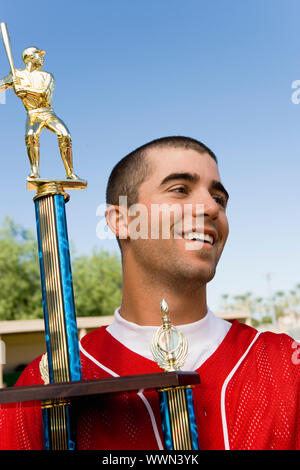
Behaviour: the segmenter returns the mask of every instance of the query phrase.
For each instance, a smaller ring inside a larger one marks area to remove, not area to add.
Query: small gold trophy
[[[171,325],[169,314],[168,304],[165,299],[162,299],[160,307],[162,316],[162,326],[157,331],[153,337],[151,347],[152,354],[156,362],[166,371],[172,371],[179,370],[184,364],[188,350],[187,340],[179,330]]]
[[[158,389],[162,422],[162,427],[166,450],[195,450],[199,449],[197,427],[195,418],[192,389],[191,386],[178,386]],[[171,325],[168,304],[163,298],[160,306],[162,317],[162,325],[153,336],[151,346],[152,355],[159,366],[167,372],[180,370],[186,360],[188,349],[187,340],[177,328]]]

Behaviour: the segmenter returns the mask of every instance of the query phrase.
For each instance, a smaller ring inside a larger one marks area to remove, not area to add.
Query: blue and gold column
[[[166,450],[199,450],[198,439],[198,435],[194,409],[192,390],[191,386],[181,386],[179,387],[172,387],[158,390],[159,395],[160,409],[162,421],[162,428]]]
[[[76,180],[69,181],[34,180],[28,189],[36,189],[37,193],[34,198],[36,219],[38,244],[46,341],[49,382],[54,383],[77,381],[81,380],[81,369],[78,336],[76,320],[74,297],[65,208],[65,204],[69,199],[69,195],[65,193],[66,186],[70,189],[84,189],[86,182]],[[75,448],[75,442],[71,420],[71,407],[69,402],[65,400],[56,400],[42,403],[43,415],[45,449],[58,450],[70,450]]]

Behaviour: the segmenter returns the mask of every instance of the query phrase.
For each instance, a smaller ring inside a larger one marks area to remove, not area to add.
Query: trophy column
[[[161,389],[158,390],[162,423],[162,429],[164,437],[165,445],[166,450],[199,450],[197,427],[195,417],[192,390],[191,386],[182,386],[180,387],[176,387]]]
[[[83,189],[87,184],[81,181],[61,182],[38,180],[32,180],[27,189],[36,189],[37,193],[34,198],[40,267],[47,356],[47,361],[41,362],[40,369],[44,376],[44,382],[57,383],[81,380],[81,368],[73,289],[70,257],[65,210],[65,202],[69,200],[69,196],[65,192],[66,185],[71,189]],[[70,402],[63,400],[47,401],[42,403],[45,449],[58,450],[70,450],[75,448],[75,442],[72,432]]]

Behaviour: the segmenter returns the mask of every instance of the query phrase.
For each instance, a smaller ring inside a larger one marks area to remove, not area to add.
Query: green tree
[[[36,235],[32,231],[26,230],[7,217],[0,228],[0,321],[9,320],[43,318],[40,273]],[[122,284],[121,265],[119,256],[110,254],[104,251],[94,250],[91,256],[83,255],[79,256],[73,255],[72,267],[76,312],[77,316],[109,315],[113,314],[115,308],[120,304]]]
[[[42,317],[42,310],[41,289],[36,240],[33,232],[24,229],[20,226],[14,223],[11,218],[6,218],[3,223],[0,229],[0,290],[1,294],[0,301],[0,320],[10,320]]]
[[[247,311],[251,317],[253,325],[257,326],[261,324],[274,323],[281,317],[288,316],[296,322],[300,315],[300,284],[297,284],[294,289],[290,290],[289,292],[279,291],[275,292],[272,296],[254,298],[251,292],[247,292],[244,294],[231,297],[227,294],[221,295],[222,307],[225,311]]]
[[[122,280],[121,265],[119,256],[115,254],[111,255],[107,252],[94,249],[91,256],[82,255],[75,258],[72,264],[74,291],[77,316],[89,316],[112,315],[115,309],[120,305],[122,292]]]

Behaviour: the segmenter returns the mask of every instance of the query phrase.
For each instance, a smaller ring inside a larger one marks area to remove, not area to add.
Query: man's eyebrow
[[[170,174],[164,178],[160,184],[160,186],[162,186],[171,181],[176,180],[183,180],[188,181],[192,183],[194,183],[198,182],[200,178],[198,174],[197,173],[193,174],[185,172],[186,173],[174,173]]]
[[[160,186],[162,186],[171,181],[182,180],[188,181],[192,183],[196,183],[200,180],[200,176],[196,173],[192,174],[193,173],[184,172],[182,173],[174,173],[170,174],[164,178],[160,184]],[[210,185],[210,190],[216,190],[223,193],[227,200],[229,199],[229,195],[227,191],[221,182],[217,180],[213,180]]]
[[[213,180],[210,186],[210,190],[216,190],[223,193],[225,195],[227,202],[229,198],[229,195],[227,191],[221,182],[216,180]]]

